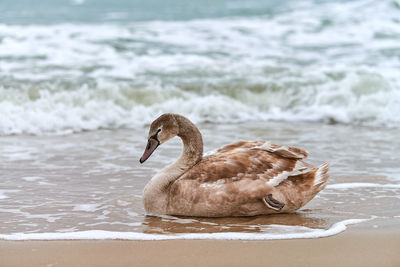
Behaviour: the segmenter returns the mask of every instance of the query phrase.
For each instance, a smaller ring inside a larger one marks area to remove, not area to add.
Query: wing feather
[[[196,180],[200,183],[226,183],[238,181],[242,179],[249,179],[254,180],[259,179],[263,179],[271,185],[275,186],[285,179],[295,171],[298,171],[306,168],[303,164],[299,164],[298,160],[307,157],[307,152],[297,148],[284,146],[275,145],[268,142],[258,141],[242,141],[228,145],[217,150],[212,154],[206,157],[191,169],[181,176],[179,180],[185,179]]]

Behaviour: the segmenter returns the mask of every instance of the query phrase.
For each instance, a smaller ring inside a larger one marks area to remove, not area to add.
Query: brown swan
[[[148,159],[157,147],[175,136],[179,136],[182,140],[184,145],[183,152],[179,159],[171,165],[166,167],[154,176],[144,188],[143,199],[145,211],[151,214],[160,214],[213,217],[236,216],[250,216],[266,214],[294,212],[312,199],[317,193],[323,189],[328,178],[328,162],[318,167],[314,167],[303,161],[307,156],[307,152],[294,147],[281,146],[262,141],[243,141],[227,145],[218,149],[211,154],[203,156],[203,142],[201,133],[193,123],[183,116],[176,114],[163,114],[152,123],[149,131],[148,142],[140,163]]]

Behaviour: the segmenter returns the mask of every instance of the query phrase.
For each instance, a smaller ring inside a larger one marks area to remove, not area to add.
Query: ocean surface
[[[352,223],[378,228],[400,223],[400,0],[364,1],[307,1],[169,0],[163,1],[111,0],[1,0],[0,5],[0,239],[160,239],[181,238],[268,239],[320,237],[339,233]],[[142,166],[137,162],[145,146],[148,124],[164,112],[181,113],[197,123],[204,135],[206,151],[239,140],[269,140],[273,143],[295,145],[310,151],[310,162],[317,165],[325,161],[331,162],[331,177],[328,187],[298,213],[248,218],[181,218],[170,216],[145,216],[141,200],[142,188],[156,172],[179,156],[181,145],[178,139],[165,144]]]

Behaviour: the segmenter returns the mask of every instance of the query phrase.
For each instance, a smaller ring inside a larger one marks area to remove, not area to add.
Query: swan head
[[[175,114],[164,114],[152,122],[150,127],[148,137],[148,141],[144,153],[140,159],[140,163],[144,162],[148,159],[158,146],[164,143],[170,139],[178,135],[179,131],[179,126],[174,115]]]

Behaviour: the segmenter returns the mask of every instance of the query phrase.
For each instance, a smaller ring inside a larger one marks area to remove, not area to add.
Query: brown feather
[[[185,173],[171,185],[168,209],[170,214],[181,215],[191,214],[197,216],[246,216],[260,214],[276,213],[276,211],[267,207],[263,202],[263,198],[269,194],[273,194],[276,199],[283,202],[294,202],[283,208],[282,212],[292,212],[297,207],[304,203],[302,196],[304,192],[311,188],[316,170],[293,176],[288,175],[298,170],[298,165],[304,170],[304,164],[298,164],[299,160],[290,156],[286,157],[281,146],[271,145],[278,151],[272,152],[262,149],[253,149],[265,144],[261,141],[249,142],[242,141],[225,146],[217,150],[214,154],[204,158]],[[286,178],[275,187],[267,183],[271,180],[276,179],[281,175]],[[290,147],[285,149],[307,156],[306,152],[296,148]],[[279,192],[279,188],[284,188],[283,192]]]
[[[143,200],[146,211],[150,213],[192,216],[219,217],[226,216],[247,216],[285,212],[293,212],[304,205],[323,189],[329,176],[327,163],[315,168],[304,161],[308,154],[304,151],[295,147],[281,146],[262,141],[243,141],[230,144],[218,149],[214,153],[203,157],[203,143],[201,134],[197,127],[186,118],[177,114],[164,114],[152,123],[149,132],[149,138],[154,138],[161,144],[178,135],[182,139],[184,146],[183,153],[178,160],[155,175],[144,188]]]

